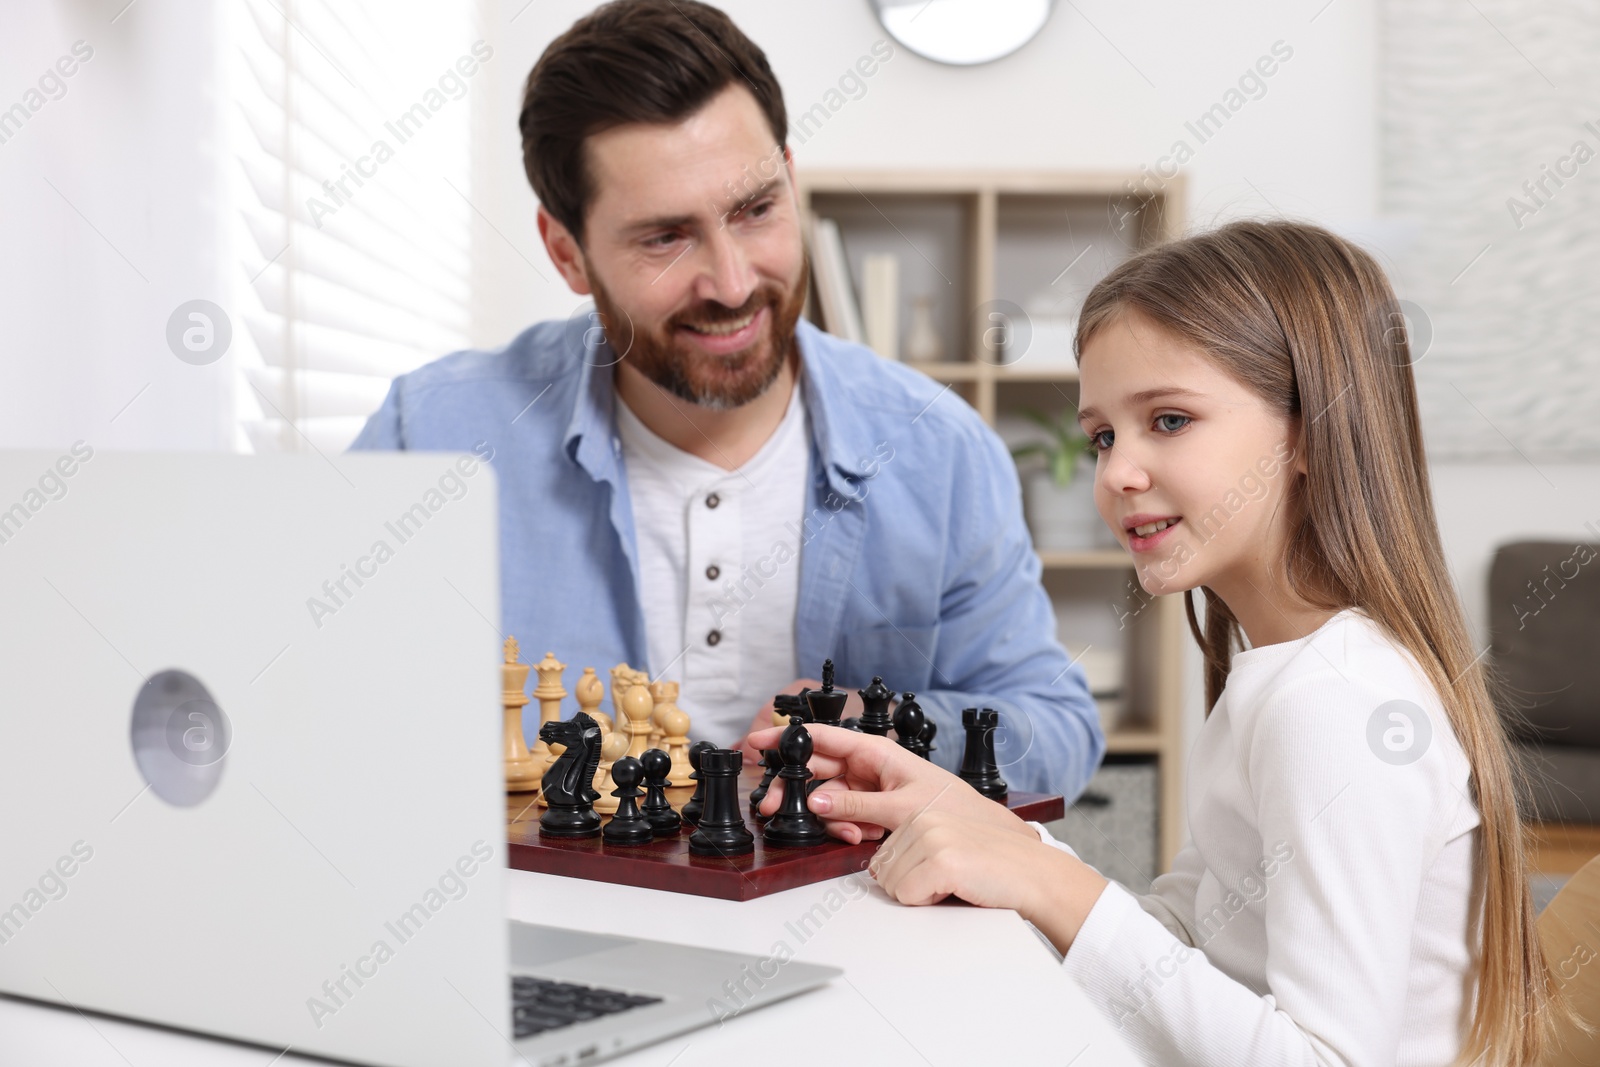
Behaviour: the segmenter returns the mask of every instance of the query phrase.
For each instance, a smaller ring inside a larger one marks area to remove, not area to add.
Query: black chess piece
[[[751,791],[749,805],[752,815],[758,819],[764,818],[759,811],[759,806],[768,794],[772,782],[781,769],[781,760],[776,749],[762,751],[763,775],[759,784]],[[797,716],[790,721],[800,721]]]
[[[859,733],[862,732],[861,727],[861,721],[860,717],[851,716],[844,718],[840,724],[844,729]]]
[[[998,712],[993,709],[981,709],[967,708],[962,711],[962,722],[967,736],[959,776],[981,794],[997,801],[1004,801],[1008,793],[1008,785],[1000,775],[997,765],[994,744],[994,732],[999,723]]]
[[[737,783],[742,766],[743,754],[738,750],[714,749],[702,753],[700,771],[706,787],[705,803],[698,826],[688,839],[691,854],[705,856],[729,856],[749,853],[754,850],[754,834],[746,827],[738,806]]]
[[[903,748],[915,754],[927,757],[921,749],[921,738],[927,721],[924,713],[915,700],[915,693],[907,692],[902,695],[901,703],[893,715],[892,724],[896,734],[896,742]]]
[[[611,770],[612,778],[618,787],[611,791],[611,795],[619,798],[618,809],[601,833],[605,844],[630,847],[647,844],[654,840],[655,832],[648,818],[640,813],[636,799],[645,793],[637,786],[644,772],[639,761],[632,757],[624,757],[615,761]]]
[[[806,705],[811,712],[811,720],[816,723],[836,726],[840,725],[841,717],[848,698],[847,691],[834,689],[834,665],[832,659],[826,659],[822,671],[822,688],[818,690],[808,690],[804,693]]]
[[[782,801],[778,810],[767,824],[763,834],[763,842],[771,847],[798,848],[812,847],[826,842],[827,835],[821,820],[809,808],[809,790],[805,783],[814,776],[807,766],[813,750],[813,743],[806,725],[794,721],[785,731],[780,741],[778,751],[783,764],[779,776],[784,784]]]
[[[938,724],[931,719],[927,719],[917,741],[919,754],[931,761],[934,748],[934,743],[938,730]]]
[[[682,823],[680,815],[671,807],[664,790],[671,784],[668,778],[672,762],[668,753],[660,749],[649,749],[638,759],[645,776],[646,795],[640,810],[642,815],[648,819],[658,837],[675,835],[680,831]]]
[[[698,822],[704,805],[705,789],[704,779],[700,773],[700,761],[702,753],[716,747],[712,742],[701,740],[691,744],[688,750],[687,757],[692,768],[690,779],[696,782],[695,792],[680,812],[683,822],[693,825]]]
[[[549,744],[560,744],[566,748],[542,777],[541,790],[548,808],[540,817],[540,834],[546,836],[572,838],[588,838],[600,835],[602,821],[591,805],[600,796],[592,787],[599,760],[600,728],[592,717],[580,710],[571,720],[546,722],[540,729],[539,738]]]
[[[868,688],[858,691],[864,710],[859,722],[860,732],[881,736],[887,736],[892,724],[889,707],[896,693],[885,686],[881,677],[874,676]]]
[[[773,698],[774,710],[789,720],[798,715],[806,722],[813,721],[810,710],[806,703],[805,696],[812,691],[805,687],[799,694],[779,694]]]

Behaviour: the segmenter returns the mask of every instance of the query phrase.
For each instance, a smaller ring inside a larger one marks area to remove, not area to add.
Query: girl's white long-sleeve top
[[[1468,766],[1436,694],[1411,655],[1355,609],[1342,612],[1304,639],[1236,653],[1225,689],[1198,735],[1188,766],[1186,796],[1190,841],[1143,896],[1112,882],[1097,901],[1062,964],[1149,1063],[1277,1067],[1305,1064],[1441,1066],[1453,1062],[1471,1022],[1480,907],[1476,875],[1479,816],[1469,791]],[[1067,849],[1038,827],[1044,841]]]

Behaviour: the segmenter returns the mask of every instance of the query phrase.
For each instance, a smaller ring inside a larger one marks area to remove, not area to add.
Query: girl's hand
[[[829,833],[850,843],[881,838],[886,830],[897,830],[929,810],[962,817],[996,835],[1007,834],[1040,843],[1036,832],[1004,806],[976,793],[968,784],[934,764],[911,753],[890,740],[826,725],[806,724],[814,745],[810,767],[815,777],[829,780],[810,795],[810,809],[825,821]],[[774,727],[752,734],[749,740],[760,748],[776,748],[786,727]],[[765,816],[776,812],[782,799],[784,782],[776,778],[760,809]]]
[[[1064,955],[1108,882],[1104,877],[1068,853],[1045,844],[1029,830],[1030,841],[1013,834],[996,834],[986,822],[933,809],[927,810],[900,827],[874,857],[867,869],[890,896],[906,905],[935,904],[953,895],[976,906],[1012,909],[1039,928]]]

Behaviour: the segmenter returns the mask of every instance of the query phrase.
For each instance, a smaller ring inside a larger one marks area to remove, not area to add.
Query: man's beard
[[[803,260],[800,278],[788,292],[776,284],[763,283],[739,309],[712,302],[702,303],[671,316],[652,330],[640,329],[638,322],[620,310],[598,279],[590,276],[596,308],[616,354],[657,386],[679,398],[711,410],[728,410],[747,404],[763,394],[777,378],[794,347],[794,330],[806,300],[809,263]],[[685,324],[713,325],[744,320],[764,307],[768,308],[766,335],[739,352],[719,357],[696,349],[691,341],[679,336],[678,327]]]

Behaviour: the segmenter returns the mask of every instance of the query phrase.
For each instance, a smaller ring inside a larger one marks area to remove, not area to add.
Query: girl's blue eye
[[[1089,447],[1092,452],[1102,452],[1111,448],[1114,438],[1114,432],[1110,430],[1103,430],[1089,436]]]
[[[1180,430],[1193,420],[1188,416],[1175,414],[1164,414],[1157,417],[1156,422],[1158,427],[1164,431],[1170,433]],[[1166,420],[1179,420],[1176,425],[1167,422]]]

